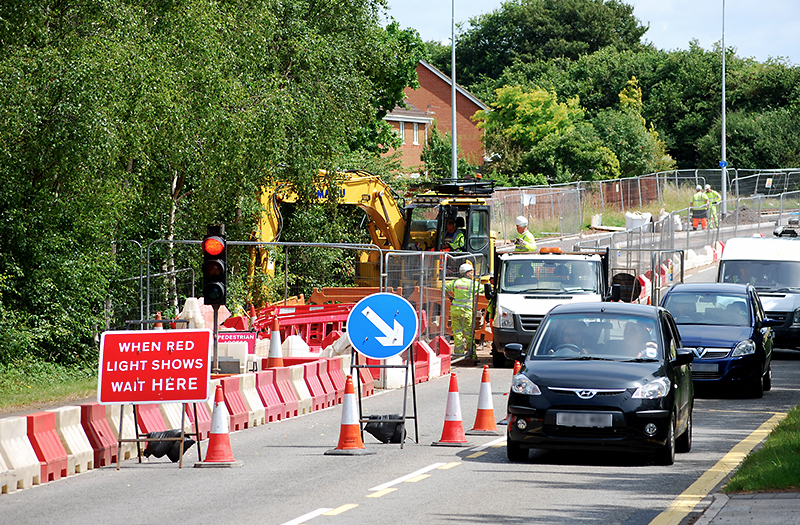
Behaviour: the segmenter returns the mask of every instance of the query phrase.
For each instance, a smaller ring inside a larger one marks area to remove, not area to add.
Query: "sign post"
[[[416,415],[415,364],[412,343],[418,333],[418,320],[417,313],[409,301],[399,295],[388,293],[377,293],[364,298],[357,303],[348,316],[347,323],[347,334],[354,349],[353,361],[350,369],[371,368],[405,368],[403,413],[401,419],[384,419],[381,421],[402,423],[405,429],[405,419],[414,419],[417,443],[419,441]],[[381,360],[396,356],[407,350],[405,363],[400,365],[359,365],[356,352],[367,358]],[[412,386],[413,416],[406,416],[409,370]],[[361,417],[361,378],[356,382],[358,386],[359,412]],[[360,417],[360,422],[364,423],[372,420]],[[400,446],[403,448],[403,439]]]

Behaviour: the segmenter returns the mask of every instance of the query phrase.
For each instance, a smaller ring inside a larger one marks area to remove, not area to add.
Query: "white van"
[[[800,348],[800,238],[795,230],[783,227],[775,229],[773,238],[750,237],[746,238],[732,238],[726,243],[721,257],[718,271],[717,282],[749,283],[754,285],[759,294],[767,317],[779,321],[780,325],[773,328],[776,346],[786,348]]]

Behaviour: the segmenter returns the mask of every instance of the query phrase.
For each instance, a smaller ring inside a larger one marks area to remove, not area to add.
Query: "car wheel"
[[[690,451],[692,446],[692,411],[690,407],[688,418],[687,425],[685,430],[683,434],[677,438],[675,444],[676,452],[685,453]]]
[[[756,399],[762,398],[764,390],[763,385],[763,378],[759,375],[750,384],[747,389],[747,393],[749,397]]]
[[[771,363],[768,367],[763,379],[763,391],[770,391],[772,387],[772,378]]]
[[[529,457],[529,449],[521,447],[519,443],[512,441],[507,441],[507,456],[510,462],[521,462],[526,461]]]
[[[670,422],[668,434],[666,442],[656,453],[656,462],[660,465],[670,465],[674,464],[676,443],[675,436],[675,422],[674,417]]]

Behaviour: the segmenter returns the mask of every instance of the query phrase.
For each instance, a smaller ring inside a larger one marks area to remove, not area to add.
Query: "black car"
[[[692,368],[692,378],[697,388],[739,389],[754,397],[762,397],[764,391],[771,389],[771,364],[774,334],[771,327],[780,323],[766,317],[756,289],[751,284],[708,283],[676,284],[667,291],[660,304],[671,312],[679,330],[683,344],[696,355]]]
[[[526,460],[530,448],[606,450],[618,449],[652,454],[658,464],[673,464],[675,452],[689,451],[691,446],[693,394],[690,366],[694,355],[681,347],[680,334],[667,309],[645,305],[618,303],[582,303],[556,306],[546,315],[529,346],[520,373],[514,376],[508,402],[507,453],[510,461]]]

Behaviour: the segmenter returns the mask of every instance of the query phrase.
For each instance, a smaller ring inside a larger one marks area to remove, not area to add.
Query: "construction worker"
[[[459,228],[459,224],[457,223],[457,219],[448,219],[446,225],[446,232],[443,241],[443,251],[464,252],[465,240],[463,229]],[[459,217],[460,221],[463,228],[463,218]]]
[[[702,230],[706,230],[708,226],[707,221],[707,215],[709,207],[709,198],[703,191],[702,186],[698,185],[696,187],[696,192],[692,197],[690,208],[692,211],[692,224],[693,230],[697,229],[699,222],[702,226]]]
[[[464,354],[465,360],[473,360],[477,358],[473,335],[474,317],[474,312],[473,308],[476,297],[480,290],[480,282],[474,278],[474,270],[471,263],[467,262],[460,265],[459,270],[461,277],[446,284],[445,289],[451,299],[450,312],[451,327],[454,339],[454,354]]]
[[[721,201],[721,197],[720,193],[712,189],[710,185],[706,183],[705,188],[706,197],[708,197],[711,209],[711,214],[709,218],[709,226],[712,228],[719,227],[719,219],[718,215],[717,206]]]
[[[522,216],[518,216],[515,220],[515,223],[518,234],[515,243],[515,252],[536,252],[537,247],[534,235],[527,229],[528,221],[526,217]]]

